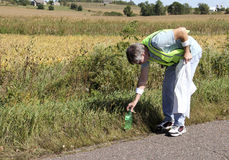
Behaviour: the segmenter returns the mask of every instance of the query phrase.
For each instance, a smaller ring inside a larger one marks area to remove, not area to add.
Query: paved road
[[[163,134],[159,135],[154,135],[143,138],[137,140],[125,142],[120,142],[107,147],[99,148],[90,151],[80,152],[75,154],[69,155],[64,155],[60,157],[46,158],[43,160],[165,160],[169,159],[174,160],[229,160],[229,119],[224,121],[218,121],[207,123],[195,125],[187,127],[187,133],[179,137],[168,137]]]

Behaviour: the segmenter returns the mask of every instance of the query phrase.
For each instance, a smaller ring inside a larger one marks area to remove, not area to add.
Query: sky
[[[199,2],[200,3],[204,3],[208,4],[209,7],[216,7],[216,5],[217,5],[221,6],[222,4],[225,8],[229,7],[229,0],[161,0],[161,2],[162,2],[164,6],[172,4],[174,1],[178,2],[182,4],[187,3],[194,8],[194,7],[198,7]],[[147,0],[131,0],[136,4],[147,1]],[[152,3],[156,4],[154,3],[158,0],[148,0],[149,4],[150,3]],[[125,0],[128,1],[130,0]]]

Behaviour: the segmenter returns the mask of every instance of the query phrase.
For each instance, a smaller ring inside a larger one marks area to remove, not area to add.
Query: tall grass
[[[131,101],[133,97],[139,71],[139,67],[128,64],[124,50],[129,42],[107,47],[100,46],[96,48],[91,53],[78,55],[70,61],[65,61],[49,65],[30,63],[30,59],[25,60],[24,65],[19,65],[9,69],[5,68],[1,68],[0,76],[0,145],[5,149],[0,153],[0,158],[22,158],[27,159],[49,153],[61,153],[62,151],[71,150],[76,148],[139,135],[151,133],[155,129],[155,125],[162,120],[161,99],[161,86],[164,70],[158,64],[152,64],[153,71],[150,72],[148,84],[148,88],[136,108],[136,113],[134,116],[134,125],[133,129],[127,132],[123,130],[125,107]],[[205,50],[194,80],[198,88],[192,99],[191,119],[187,120],[187,124],[197,123],[219,119],[229,118],[229,85],[228,81],[229,65],[229,59],[227,50],[220,54],[212,50]]]
[[[0,33],[5,34],[21,34],[32,35],[37,34],[60,35],[76,35],[80,34],[91,35],[118,35],[124,26],[130,22],[126,21],[122,21],[102,20],[95,21],[91,20],[77,20],[69,18],[63,17],[59,18],[49,17],[0,17]],[[178,21],[174,20],[174,22],[168,21],[168,22],[157,20],[159,21],[145,22],[143,21],[139,22],[135,35],[147,35],[152,33],[153,31],[168,28],[175,28],[180,26],[184,26],[192,31],[192,34],[226,34],[229,29],[229,22],[223,19],[210,18],[206,21],[188,21],[182,20],[184,21]]]

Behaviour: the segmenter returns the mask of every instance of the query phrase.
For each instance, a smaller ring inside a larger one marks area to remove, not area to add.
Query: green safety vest
[[[149,61],[153,61],[158,63],[162,65],[169,66],[174,65],[172,64],[178,63],[180,59],[183,59],[184,51],[184,49],[177,49],[172,51],[168,53],[166,53],[162,51],[157,49],[153,46],[152,47],[151,41],[152,37],[153,37],[157,34],[162,31],[167,31],[172,29],[167,29],[165,30],[160,30],[156,32],[153,33],[147,37],[142,41],[142,45],[143,43],[148,49],[152,56],[150,56]],[[187,34],[189,31],[190,30],[187,30]]]

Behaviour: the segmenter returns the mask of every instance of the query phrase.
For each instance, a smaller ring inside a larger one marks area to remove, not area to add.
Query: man
[[[190,36],[188,36],[188,32],[185,27],[180,27],[172,30],[163,30],[155,32],[143,40],[142,43],[136,43],[129,46],[126,51],[128,61],[132,64],[141,64],[141,71],[136,91],[136,97],[132,102],[128,104],[127,109],[133,112],[135,107],[144,91],[147,82],[149,69],[149,61],[154,61],[166,66],[165,77],[164,75],[162,94],[162,104],[163,108],[164,120],[161,124],[157,125],[157,131],[167,131],[172,136],[177,136],[181,135],[186,132],[185,123],[185,115],[182,113],[173,114],[174,95],[174,91],[176,78],[176,67],[180,59],[184,59],[185,63],[190,63],[191,69],[191,75],[193,79],[196,68],[202,55],[202,50],[199,44]]]

